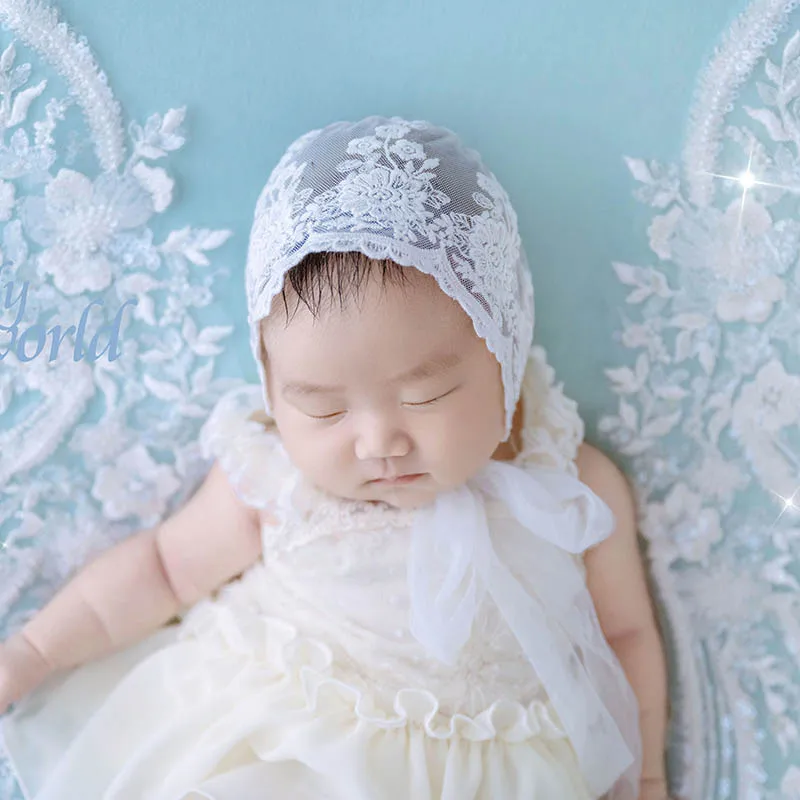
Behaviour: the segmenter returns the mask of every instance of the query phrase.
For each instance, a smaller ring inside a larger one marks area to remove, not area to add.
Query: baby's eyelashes
[[[402,405],[406,407],[418,408],[432,405],[455,393],[462,385],[458,385],[450,390],[426,400],[415,402],[403,402]],[[302,412],[308,417],[316,420],[327,421],[334,420],[343,416],[347,413],[347,409],[323,414],[314,414],[304,411]]]
[[[339,412],[335,412],[328,414],[323,415],[319,415],[305,414],[313,419],[324,420],[328,420],[342,415],[346,412],[341,411]]]
[[[423,406],[430,405],[438,401],[447,397],[457,391],[461,387],[457,386],[445,393],[428,400],[420,402],[408,402],[403,405],[409,406]]]

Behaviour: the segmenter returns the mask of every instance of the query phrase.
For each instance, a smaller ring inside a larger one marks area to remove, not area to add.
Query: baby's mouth
[[[407,474],[390,478],[377,479],[369,481],[368,483],[374,485],[382,485],[386,486],[403,485],[412,483],[423,477],[426,473],[414,473],[412,474]]]

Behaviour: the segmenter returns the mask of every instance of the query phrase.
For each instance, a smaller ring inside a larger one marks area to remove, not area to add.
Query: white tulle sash
[[[591,598],[579,569],[570,554],[578,554],[608,537],[615,527],[612,512],[585,484],[565,473],[493,461],[465,486],[440,495],[430,507],[418,510],[413,527],[408,572],[412,633],[434,657],[452,665],[469,637],[478,607],[487,592],[494,601],[536,672],[572,742],[590,790],[599,797],[608,791],[612,800],[636,800],[642,756],[637,701],[614,654],[602,634]],[[484,503],[491,497],[501,500],[532,537],[524,563],[526,589],[511,571],[524,565],[505,565],[494,549]]]

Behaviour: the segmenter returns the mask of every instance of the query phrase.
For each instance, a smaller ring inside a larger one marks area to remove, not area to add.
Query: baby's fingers
[[[0,642],[0,714],[5,714],[11,704],[15,703],[42,683],[52,673],[50,668],[35,649],[31,647],[23,637],[16,634],[4,642]]]
[[[7,712],[11,704],[15,702],[18,698],[18,693],[17,682],[14,677],[11,665],[4,656],[3,644],[0,642],[0,717]]]

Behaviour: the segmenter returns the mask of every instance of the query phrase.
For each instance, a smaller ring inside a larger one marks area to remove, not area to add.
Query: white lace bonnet
[[[500,364],[505,397],[506,432],[509,436],[526,364],[534,326],[533,286],[517,227],[517,219],[507,194],[476,152],[465,147],[454,132],[426,122],[371,116],[357,122],[338,122],[304,134],[292,143],[273,170],[257,201],[247,257],[246,286],[251,345],[262,386],[265,408],[270,412],[258,322],[269,314],[273,298],[282,291],[285,274],[309,253],[327,251],[358,251],[371,258],[387,258],[433,276],[443,291],[461,305]]]

